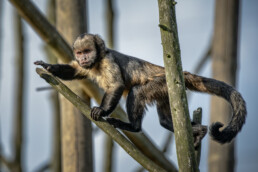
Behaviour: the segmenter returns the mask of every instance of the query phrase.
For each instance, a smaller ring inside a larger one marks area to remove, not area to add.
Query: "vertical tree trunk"
[[[238,27],[239,9],[239,0],[217,0],[216,2],[214,34],[212,50],[212,58],[213,62],[212,66],[213,72],[213,78],[223,81],[235,87],[236,78],[237,60]],[[209,172],[233,172],[235,163],[234,156],[234,141],[229,144],[221,145],[213,141],[210,141],[209,146]],[[227,125],[231,117],[231,109],[229,105],[223,100],[216,97],[212,97],[211,102],[211,115],[210,122],[219,121]]]
[[[62,120],[61,124],[62,132],[62,170],[66,172],[82,172],[86,171],[88,172],[93,171],[92,150],[92,130],[90,121],[83,116],[73,105],[62,96],[60,94]],[[57,0],[56,8],[57,20],[57,28],[61,34],[65,39],[71,46],[77,36],[87,31],[86,20],[86,0]],[[90,98],[83,93],[78,83],[72,82],[66,82],[67,86],[77,93],[81,97],[85,97],[83,98],[90,104]]]
[[[50,94],[51,103],[53,108],[52,114],[53,118],[53,122],[52,149],[52,156],[51,163],[50,167],[52,172],[61,172],[61,119],[60,106],[58,92],[54,91]],[[54,0],[48,0],[47,9],[47,16],[48,20],[52,25],[56,25],[56,1]],[[57,63],[57,58],[54,53],[52,49],[46,44],[45,43],[44,47],[48,60],[51,64],[53,64]]]
[[[15,35],[15,41],[16,45],[15,46],[16,58],[15,63],[16,61],[16,79],[15,77],[16,83],[15,104],[14,108],[15,112],[14,121],[14,139],[13,137],[14,145],[14,155],[13,166],[12,171],[16,172],[20,172],[23,171],[22,162],[23,135],[24,109],[24,74],[25,76],[24,67],[25,63],[24,56],[24,42],[23,27],[22,23],[21,18],[15,11],[14,17],[15,27],[14,26],[15,30],[14,29]]]
[[[161,36],[163,49],[163,55],[165,67],[166,78],[168,89],[170,108],[172,114],[176,145],[177,155],[178,161],[179,171],[184,172],[189,172],[198,171],[194,151],[193,141],[193,137],[188,107],[186,95],[185,90],[185,84],[182,71],[181,55],[179,43],[177,27],[175,10],[175,6],[176,2],[173,0],[158,0],[159,10],[159,16]]]
[[[106,0],[106,18],[107,16],[106,24],[107,42],[107,46],[112,49],[114,48],[114,13],[113,4],[113,0]],[[104,156],[103,163],[104,161],[103,170],[105,172],[112,172],[113,170],[114,151],[115,147],[113,139],[110,136],[106,135],[105,137],[105,141]]]

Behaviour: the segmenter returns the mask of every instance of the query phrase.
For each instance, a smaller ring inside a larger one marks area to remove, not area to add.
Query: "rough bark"
[[[86,171],[89,172],[93,171],[93,165],[92,142],[92,133],[91,122],[81,114],[79,110],[74,107],[67,99],[60,95],[61,119],[61,133],[62,155],[62,171],[67,172],[73,171],[82,172]],[[86,0],[56,0],[56,23],[57,29],[67,42],[71,46],[77,36],[83,33],[87,32],[86,21]],[[85,97],[84,98],[89,106],[90,104],[90,97],[84,94],[82,88],[77,83],[73,82],[65,82],[69,87],[81,97]]]
[[[215,18],[214,33],[212,51],[212,60],[213,78],[223,81],[235,87],[236,79],[237,60],[238,32],[239,8],[239,0],[216,0]],[[213,141],[210,141],[209,146],[209,171],[212,172],[218,171],[223,172],[233,172],[235,163],[234,156],[234,141],[229,144],[221,145]],[[212,97],[211,102],[211,115],[210,122],[219,121],[226,124],[231,117],[231,110],[229,105],[225,101],[220,99],[216,97]]]
[[[190,120],[186,95],[185,90],[185,84],[182,72],[182,68],[180,50],[178,36],[176,19],[175,12],[175,6],[176,2],[172,0],[158,0],[159,8],[159,16],[161,36],[162,43],[166,77],[168,89],[170,107],[172,114],[176,145],[177,154],[179,170],[184,172],[193,171],[198,171],[194,151],[191,123]]]
[[[25,0],[9,0],[18,10],[19,14],[28,22],[39,35],[56,53],[57,57],[65,63],[69,63],[73,58],[72,49],[60,35],[54,27],[50,24],[33,3],[33,2]],[[129,139],[147,156],[155,162],[166,169],[169,170],[175,171],[175,167],[163,154],[150,140],[144,133],[144,132],[138,133],[124,132]],[[99,104],[104,93],[99,90],[97,86],[87,80],[82,80],[84,90],[89,96],[94,98]],[[113,114],[116,114],[118,118],[122,118],[123,120],[127,119],[126,114],[122,109],[119,105]]]
[[[107,134],[112,137],[112,139],[118,143],[125,151],[145,168],[150,171],[161,172],[166,171],[157,165],[147,157],[136,147],[117,130],[109,124],[103,119],[99,121],[94,121],[90,116],[90,108],[80,97],[75,94],[66,86],[56,78],[44,70],[39,68],[35,69],[39,75],[44,79],[54,88],[73,104],[76,107],[84,114],[84,116],[91,120],[93,122],[101,129]]]

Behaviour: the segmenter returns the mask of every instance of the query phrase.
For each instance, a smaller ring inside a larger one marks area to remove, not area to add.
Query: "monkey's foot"
[[[195,149],[197,149],[201,142],[201,141],[207,133],[207,126],[202,125],[198,124],[196,125],[194,125],[192,126],[194,139],[194,145]]]

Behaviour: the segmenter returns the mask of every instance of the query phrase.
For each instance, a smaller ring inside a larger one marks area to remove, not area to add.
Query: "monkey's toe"
[[[193,128],[194,144],[195,149],[197,149],[199,146],[201,142],[201,141],[207,133],[207,126],[202,125],[200,124],[196,124],[198,125],[194,125]]]

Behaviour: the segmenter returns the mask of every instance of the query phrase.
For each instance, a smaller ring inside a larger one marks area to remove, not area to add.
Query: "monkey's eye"
[[[83,53],[81,51],[77,51],[76,53],[77,55],[81,55]]]
[[[89,49],[85,49],[84,48],[83,53],[88,53],[92,51]]]

